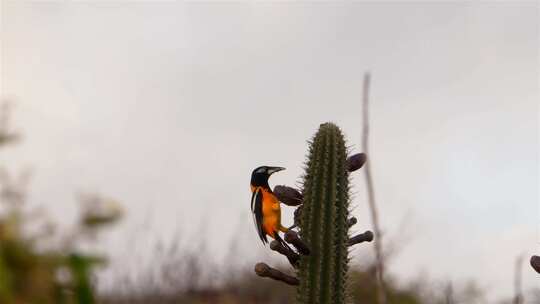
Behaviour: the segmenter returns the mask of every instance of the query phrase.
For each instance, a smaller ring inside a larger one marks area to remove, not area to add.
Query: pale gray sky
[[[390,272],[405,280],[426,273],[436,279],[476,279],[495,296],[511,296],[513,261],[518,254],[540,254],[539,165],[538,103],[539,99],[539,2],[385,3],[352,2],[328,3],[175,3],[81,2],[35,3],[2,0],[1,61],[1,96],[16,100],[14,123],[25,135],[22,144],[0,152],[0,160],[15,171],[31,165],[35,170],[30,195],[31,203],[48,205],[54,215],[68,219],[76,214],[75,192],[96,190],[124,203],[128,216],[104,241],[114,263],[141,264],[157,239],[170,240],[178,229],[187,240],[202,227],[212,241],[211,252],[222,252],[232,237],[240,241],[243,260],[251,262],[269,254],[257,239],[249,213],[249,174],[254,167],[266,163],[289,168],[270,179],[273,184],[295,184],[306,152],[306,142],[321,122],[334,121],[343,128],[352,147],[360,147],[362,73],[372,71],[372,160],[383,229],[401,250],[391,263]],[[370,228],[362,174],[355,173],[355,215],[359,218],[358,231]],[[540,277],[524,264],[524,288],[537,287]],[[354,252],[357,256],[371,251],[369,244]]]

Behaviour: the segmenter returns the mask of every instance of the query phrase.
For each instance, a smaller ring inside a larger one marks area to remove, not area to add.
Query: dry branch
[[[515,261],[514,272],[514,295],[513,304],[522,304],[523,302],[522,282],[522,266],[524,255],[522,254],[517,257]]]
[[[382,240],[379,222],[377,207],[375,199],[375,195],[370,163],[372,162],[367,159],[365,166],[365,171],[366,183],[368,195],[368,199],[373,227],[375,239],[376,273],[377,281],[377,304],[387,304],[387,299],[384,281],[384,260],[382,250]],[[362,145],[363,151],[369,155],[369,99],[370,77],[369,73],[366,73],[364,77],[363,88],[363,120]]]
[[[283,273],[280,271],[271,267],[264,263],[259,263],[257,264],[256,264],[254,269],[256,274],[262,277],[266,277],[283,282],[290,285],[299,285],[299,280],[296,278]]]

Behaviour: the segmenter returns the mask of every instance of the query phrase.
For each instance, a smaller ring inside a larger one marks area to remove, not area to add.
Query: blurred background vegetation
[[[121,218],[123,213],[119,204],[114,200],[95,194],[87,194],[79,196],[80,210],[78,223],[66,231],[58,231],[54,221],[47,216],[45,210],[28,208],[25,198],[30,174],[13,174],[0,166],[0,303],[253,303],[294,303],[294,288],[272,280],[256,277],[251,268],[231,265],[215,265],[207,259],[204,242],[187,250],[180,247],[177,240],[168,245],[158,244],[155,248],[151,266],[146,269],[127,269],[115,276],[115,280],[103,291],[97,292],[97,271],[108,266],[106,257],[89,249],[98,241],[97,236]],[[434,282],[423,276],[410,282],[398,282],[389,276],[385,282],[390,304],[414,304],[485,303],[485,293],[476,282]],[[349,271],[351,303],[376,303],[375,272],[374,262],[367,259],[365,265],[356,265]],[[7,145],[16,145],[21,136],[10,129],[8,124],[9,110],[5,103],[0,115],[0,149]],[[498,303],[540,303],[540,288],[525,293],[526,302],[516,298],[501,299]],[[290,272],[284,261],[280,268],[285,272]]]
[[[0,165],[0,303],[96,303],[94,287],[94,271],[96,267],[104,265],[106,261],[101,255],[79,249],[83,243],[94,241],[100,230],[118,220],[121,214],[121,210],[115,201],[95,194],[80,195],[80,217],[75,226],[66,231],[57,231],[55,222],[47,216],[45,210],[28,208],[26,201],[26,190],[29,180],[28,172],[16,177]],[[0,148],[17,142],[21,137],[8,127],[9,112],[8,103],[4,103],[0,114]]]

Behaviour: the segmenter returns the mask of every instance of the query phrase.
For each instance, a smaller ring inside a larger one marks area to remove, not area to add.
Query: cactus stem
[[[294,224],[292,228],[289,229],[291,229],[295,227],[299,227],[301,215],[303,207],[301,204],[294,212]]]
[[[257,263],[255,266],[255,273],[259,276],[263,277],[267,277],[276,280],[281,281],[289,285],[299,285],[299,280],[296,278],[283,273],[280,271],[271,267],[264,263]]]
[[[370,242],[372,241],[374,236],[372,232],[368,230],[368,231],[365,232],[357,235],[353,237],[348,240],[348,246],[352,246],[363,242]]]
[[[297,249],[300,254],[304,255],[308,255],[310,254],[310,250],[307,245],[303,242],[295,231],[289,230],[285,235],[285,241],[291,244]]]
[[[298,265],[299,257],[296,253],[282,245],[281,243],[275,240],[270,243],[270,249],[279,253],[283,255],[288,259],[292,266],[296,268]]]

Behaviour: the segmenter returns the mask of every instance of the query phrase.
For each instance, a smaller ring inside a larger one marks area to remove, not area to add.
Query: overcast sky
[[[121,263],[143,264],[157,240],[171,241],[178,230],[185,241],[200,231],[213,243],[208,245],[219,261],[232,238],[239,240],[242,260],[251,262],[272,255],[259,241],[249,213],[249,177],[253,168],[263,164],[284,166],[288,169],[272,177],[271,184],[296,184],[306,152],[306,142],[322,122],[333,121],[343,129],[354,152],[360,148],[362,74],[372,72],[372,161],[383,230],[399,251],[393,258],[388,271],[404,280],[426,274],[435,279],[476,279],[494,296],[511,296],[514,258],[525,253],[524,288],[538,286],[540,278],[528,265],[528,256],[540,253],[539,162],[538,104],[539,100],[539,2],[378,4],[364,2],[318,3],[245,3],[213,4],[179,3],[148,4],[123,2],[33,3],[2,1],[1,26],[1,96],[15,101],[13,125],[25,135],[21,144],[1,151],[0,160],[14,172],[33,167],[30,203],[45,206],[65,224],[76,215],[76,192],[98,192],[122,201],[127,213],[123,222],[102,241],[113,258],[113,268]],[[361,172],[353,175],[358,232],[371,228]],[[372,251],[370,244],[354,251],[355,257]],[[290,224],[292,209],[284,208],[284,221]]]

